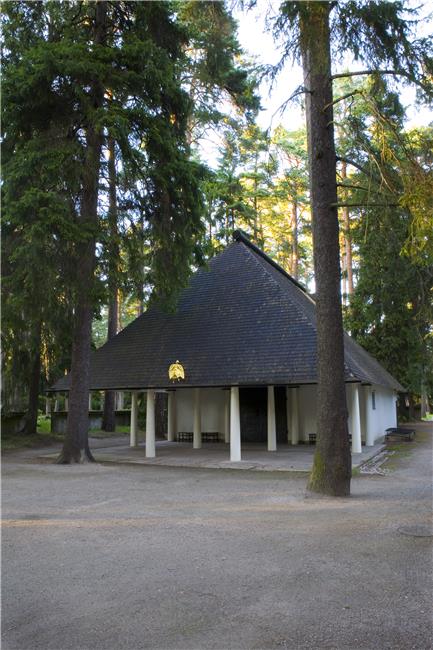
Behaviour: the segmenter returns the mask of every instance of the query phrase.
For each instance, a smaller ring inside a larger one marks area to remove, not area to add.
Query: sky
[[[304,119],[299,102],[294,101],[290,103],[281,117],[278,109],[302,83],[302,72],[300,66],[287,64],[278,77],[271,91],[267,82],[263,82],[260,88],[261,103],[265,110],[261,111],[258,118],[258,123],[264,129],[273,128],[281,122],[287,129],[294,130],[304,125]],[[242,48],[261,63],[270,64],[278,63],[280,56],[271,34],[265,31],[265,14],[269,8],[276,10],[279,5],[279,1],[267,0],[258,0],[256,10],[248,12],[235,9],[233,13],[239,25],[238,38]],[[401,92],[402,104],[408,108],[407,114],[408,118],[407,128],[426,125],[433,121],[433,112],[425,107],[415,107],[415,90],[404,87]],[[420,24],[419,33],[425,35],[433,32],[433,24],[431,19]],[[363,69],[355,65],[349,59],[343,63],[345,68],[356,69]],[[429,0],[425,4],[426,11],[433,11],[433,0]],[[409,2],[414,6],[415,2]]]

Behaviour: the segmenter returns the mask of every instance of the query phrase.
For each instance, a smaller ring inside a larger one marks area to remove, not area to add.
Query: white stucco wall
[[[376,409],[373,410],[373,428],[375,441],[380,439],[384,436],[386,428],[397,427],[396,401],[397,397],[393,390],[374,385],[370,388],[375,392],[375,401]]]
[[[367,436],[367,422],[370,421],[372,429],[373,438],[375,442],[382,440],[386,429],[397,426],[396,403],[397,398],[394,391],[377,385],[369,386],[362,386],[358,384],[360,406],[361,436],[362,442],[365,443]],[[351,401],[351,393],[352,387],[346,384],[346,396],[349,412],[349,433],[352,434]],[[375,393],[375,408],[373,409],[372,391]],[[371,418],[369,420],[367,411],[370,411]]]
[[[201,388],[200,392],[201,416],[201,432],[219,432],[224,440],[224,407],[227,391],[217,388]],[[194,389],[185,388],[176,390],[176,433],[181,432],[193,432],[193,424]]]
[[[308,385],[306,386],[300,386],[299,391],[299,440],[307,442],[309,441],[309,434],[317,434],[317,387],[312,385]]]
[[[397,426],[396,405],[396,394],[390,389],[375,385],[370,387],[365,387],[358,384],[360,408],[361,434],[362,443],[366,443],[367,407],[373,412],[371,420],[373,429],[374,440],[378,441],[382,439],[387,428]],[[299,439],[308,442],[308,434],[317,432],[317,386],[300,386],[299,391],[299,401],[300,405],[299,420],[300,435]],[[349,412],[349,433],[352,433],[351,410],[351,386],[346,385],[346,396]],[[371,391],[375,391],[375,409],[372,409]]]

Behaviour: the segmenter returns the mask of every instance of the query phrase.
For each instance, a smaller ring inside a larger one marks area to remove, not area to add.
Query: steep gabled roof
[[[91,389],[167,388],[174,386],[168,377],[168,367],[177,360],[185,367],[185,378],[181,386],[204,386],[303,384],[317,382],[315,304],[304,288],[238,231],[234,242],[191,277],[188,287],[181,293],[176,311],[170,314],[156,307],[151,308],[93,354],[91,361]],[[346,335],[345,342],[346,380],[382,385],[401,392],[402,387],[376,360]],[[66,376],[54,385],[53,390],[68,390],[70,380]]]

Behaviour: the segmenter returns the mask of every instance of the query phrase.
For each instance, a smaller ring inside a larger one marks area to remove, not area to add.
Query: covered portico
[[[229,444],[229,457],[231,462],[242,461],[242,442],[261,444],[269,452],[276,452],[279,446],[315,443],[317,428],[316,385],[269,386],[235,386],[219,388],[197,387],[161,389],[168,394],[166,436],[167,442],[185,441],[190,433],[192,450],[201,449],[205,438]],[[377,408],[379,397],[371,385],[363,385],[359,382],[347,383],[346,394],[349,418],[348,422],[352,453],[361,454],[363,444],[371,448],[380,436],[380,424],[375,424],[374,412]],[[146,396],[145,456],[152,459],[156,456],[155,431],[155,400],[158,388],[142,391]],[[138,391],[131,391],[131,404],[130,447],[138,447]],[[256,400],[251,413],[251,397]],[[264,394],[265,400],[257,399]]]

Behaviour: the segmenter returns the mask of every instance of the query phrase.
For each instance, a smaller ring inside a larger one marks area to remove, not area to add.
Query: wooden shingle
[[[174,384],[168,377],[168,367],[178,359],[185,369],[185,378],[178,386],[288,385],[315,384],[317,380],[315,304],[304,288],[239,232],[235,232],[234,242],[191,277],[188,287],[181,292],[175,313],[167,313],[157,307],[150,309],[91,355],[91,390],[118,389],[172,388]],[[347,335],[345,335],[346,380],[381,385],[399,391],[405,390],[376,360]],[[69,377],[63,377],[51,389],[58,391],[69,389]]]

